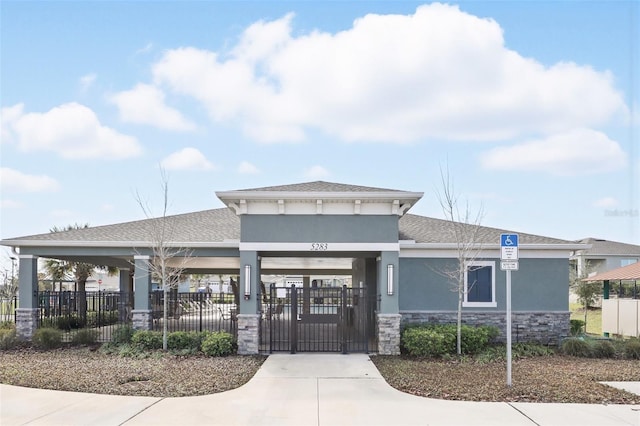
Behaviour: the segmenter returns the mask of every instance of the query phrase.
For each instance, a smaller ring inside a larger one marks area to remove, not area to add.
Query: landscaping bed
[[[483,362],[471,359],[459,360],[449,360],[418,359],[405,357],[376,356],[371,359],[388,383],[398,390],[420,396],[441,399],[477,401],[614,404],[640,404],[640,396],[600,384],[599,381],[640,381],[640,364],[639,360],[581,358],[559,355],[551,355],[521,359],[512,363],[512,387],[506,387],[506,362],[502,360]]]
[[[425,397],[456,400],[487,401],[593,403],[604,404],[640,404],[640,396],[601,385],[598,381],[640,381],[640,363],[636,360],[579,358],[560,355],[551,355],[516,360],[513,364],[513,387],[506,387],[506,363],[502,360],[480,361],[469,358],[462,360],[439,360],[384,356],[372,356],[372,360],[389,384],[401,391]],[[106,353],[94,347],[65,347],[54,350],[44,351],[27,348],[0,351],[0,383],[48,389],[109,394],[166,397],[189,396],[217,393],[235,388],[247,382],[264,362],[264,356],[242,356],[210,357],[197,355],[183,356],[155,351],[136,357],[124,357],[115,353]]]
[[[106,394],[163,397],[174,397],[212,394],[236,388],[247,382],[264,362],[265,356],[240,356],[210,357],[202,355],[179,356],[157,351],[148,353],[144,356],[124,357],[117,354],[106,354],[95,348],[81,347],[66,347],[47,351],[42,351],[26,348],[0,351],[0,382],[5,384],[46,389]]]

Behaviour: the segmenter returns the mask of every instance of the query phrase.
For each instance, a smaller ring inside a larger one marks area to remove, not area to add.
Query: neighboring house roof
[[[399,219],[400,240],[413,240],[417,243],[456,243],[454,231],[454,223],[450,221],[446,220],[427,217],[410,214],[407,214]],[[499,244],[500,238],[500,234],[507,233],[517,233],[519,236],[519,244],[576,244],[570,241],[524,233],[520,233],[506,230],[481,226],[477,234],[478,238],[478,243],[495,245]]]
[[[576,241],[579,243],[592,245],[590,249],[581,250],[581,254],[589,257],[600,256],[623,256],[640,257],[640,246],[636,245],[594,238],[590,237],[591,238],[586,238]]]
[[[396,192],[400,193],[405,192],[400,190],[379,188],[346,184],[321,181],[312,181],[314,182],[309,182],[276,186],[248,189],[237,190],[232,192],[308,192],[312,193],[353,192]]]
[[[605,272],[597,274],[593,276],[584,279],[581,281],[586,281],[593,282],[591,281],[632,280],[640,280],[640,261],[632,264]]]
[[[3,244],[12,246],[29,245],[44,245],[78,243],[78,245],[89,245],[93,243],[97,246],[103,243],[121,243],[126,246],[140,246],[149,240],[150,235],[163,218],[154,218],[117,224],[93,227],[7,239],[2,241]],[[196,243],[221,243],[227,241],[240,241],[240,218],[228,208],[214,209],[165,217],[170,222],[171,234],[167,240],[185,245]],[[453,230],[453,223],[445,220],[408,214],[399,219],[399,240],[410,240],[419,243],[451,244],[456,242]],[[576,244],[570,241],[523,233],[519,233],[520,244],[553,245]],[[494,228],[481,226],[478,235],[478,243],[499,245],[500,234],[513,232]]]

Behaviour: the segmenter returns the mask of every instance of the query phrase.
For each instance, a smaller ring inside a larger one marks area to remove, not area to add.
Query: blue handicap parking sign
[[[516,234],[501,234],[501,247],[518,247],[518,235]]]

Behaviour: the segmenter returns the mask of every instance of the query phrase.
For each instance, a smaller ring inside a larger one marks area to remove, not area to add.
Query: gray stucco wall
[[[333,242],[337,243],[398,242],[398,216],[380,216],[314,215],[242,215],[241,220],[241,242]]]
[[[568,311],[568,302],[569,264],[567,259],[520,259],[518,271],[512,272],[512,311]],[[445,277],[439,272],[457,265],[457,259],[440,259],[400,258],[399,311],[416,310],[457,310],[457,296]],[[506,310],[505,299],[506,273],[500,270],[500,259],[478,259],[482,260],[495,260],[496,294],[497,308],[462,308],[475,311],[502,311]]]
[[[569,327],[568,294],[569,264],[567,259],[520,259],[519,264],[519,271],[512,271],[512,329],[514,341],[536,341],[555,344],[563,337],[568,335]],[[400,258],[399,310],[402,316],[402,323],[456,323],[457,295],[439,272],[456,265],[457,259],[430,259]],[[481,259],[485,260],[495,260],[496,296],[497,307],[493,308],[463,307],[463,323],[473,325],[494,325],[502,331],[498,339],[505,340],[506,308],[505,299],[506,273],[500,270],[499,259]]]

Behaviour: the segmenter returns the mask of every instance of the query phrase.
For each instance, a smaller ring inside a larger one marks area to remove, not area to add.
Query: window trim
[[[495,287],[496,282],[495,278],[496,270],[496,261],[474,261],[465,261],[464,291],[463,307],[493,307],[493,308],[497,307]],[[491,292],[492,302],[468,302],[468,271],[470,267],[487,267],[491,267]]]

